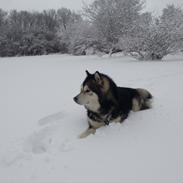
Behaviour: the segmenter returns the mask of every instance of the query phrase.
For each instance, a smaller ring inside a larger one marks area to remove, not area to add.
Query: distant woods
[[[139,0],[95,0],[91,5],[84,5],[83,9],[81,13],[77,13],[65,8],[61,8],[57,10],[46,10],[39,12],[18,11],[14,10],[7,12],[1,9],[0,10],[0,57],[11,56],[34,55],[39,55],[55,53],[65,53],[77,55],[96,54],[112,54],[116,52],[121,52],[141,60],[160,60],[167,55],[183,49],[183,10],[172,5],[168,5],[163,9],[162,13],[159,17],[155,17],[149,12],[143,12],[143,3]]]
[[[54,10],[46,10],[42,12],[36,12],[18,11],[14,10],[7,12],[0,10],[0,55],[3,56],[29,55],[38,55],[61,52],[62,53],[68,53],[68,45],[66,36],[63,39],[63,33],[68,31],[70,26],[78,22],[78,23],[82,21],[81,15],[74,13],[67,9],[63,8],[56,11]]]

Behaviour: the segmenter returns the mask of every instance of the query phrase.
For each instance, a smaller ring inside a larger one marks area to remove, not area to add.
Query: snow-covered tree
[[[125,52],[142,60],[160,60],[165,56],[180,50],[182,46],[183,40],[183,11],[179,8],[174,7],[176,6],[170,5],[163,10],[163,15],[159,18],[155,18],[152,22],[147,16],[145,17],[149,19],[149,21],[145,21],[147,20],[143,18],[135,28],[137,30],[136,34],[133,34],[125,37],[121,37],[119,43],[121,47]]]
[[[64,32],[67,28],[67,26],[71,26],[70,25],[75,23],[81,20],[82,19],[80,14],[76,13],[75,12],[70,10],[66,8],[61,8],[57,10],[57,18],[59,26],[59,27],[61,30],[59,31],[62,31],[62,28]]]
[[[5,48],[7,44],[7,41],[5,33],[7,32],[7,20],[6,22],[7,16],[7,12],[6,12],[1,9],[0,10],[0,56],[6,56],[6,50]]]
[[[96,33],[95,28],[93,25],[88,22],[84,20],[81,20],[79,21],[67,26],[67,29],[59,35],[60,39],[60,40],[63,44],[64,42],[68,52],[69,53],[76,55],[85,55],[87,50],[87,49],[91,48],[95,50],[98,50],[98,47],[101,47],[97,44],[99,43],[95,34]],[[93,53],[94,55],[94,52]]]
[[[61,48],[59,41],[57,37],[56,32],[58,28],[57,14],[55,10],[46,10],[42,12],[37,12],[19,11],[13,10],[8,14],[0,10],[0,56],[4,56],[27,55],[36,55],[52,53],[59,52]]]
[[[171,52],[179,51],[181,47],[182,49],[183,47],[183,9],[179,8],[180,7],[176,7],[173,5],[168,5],[167,7],[163,9],[163,13],[161,17],[160,18],[160,26],[162,30],[162,31],[166,32],[169,36],[169,45],[168,52],[173,53]]]
[[[0,27],[1,27],[5,24],[6,20],[7,12],[6,12],[1,9],[0,10]]]
[[[62,8],[57,10],[57,19],[59,27],[58,26],[57,33],[56,32],[59,41],[60,41],[61,48],[61,52],[71,52],[71,40],[73,39],[74,31],[77,35],[77,31],[80,25],[81,24],[81,27],[83,24],[82,25],[81,23],[83,20],[80,14],[70,10],[66,8]],[[82,26],[81,28],[82,30]]]
[[[80,13],[76,13],[68,9],[64,8],[59,9],[56,11],[52,9],[39,12],[18,11],[14,10],[7,12],[0,9],[0,56],[30,55],[56,53],[56,52],[69,53],[77,55],[86,54],[90,49],[90,53],[103,52],[111,54],[115,52],[122,51],[127,53],[140,59],[151,59],[149,60],[161,59],[166,55],[174,52],[183,49],[183,10],[172,5],[167,6],[163,11],[161,16],[157,18],[153,18],[149,12],[142,13],[143,4],[141,0],[95,0],[89,5],[85,5],[84,10],[84,18]]]
[[[85,14],[90,21],[96,28],[98,39],[105,44],[108,45],[109,49],[113,49],[121,36],[123,36],[127,34],[131,31],[133,26],[135,23],[139,18],[140,10],[142,9],[142,5],[143,3],[139,0],[96,0],[90,5],[85,5],[84,10]]]

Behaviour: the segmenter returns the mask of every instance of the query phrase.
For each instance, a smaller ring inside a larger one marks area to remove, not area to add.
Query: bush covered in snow
[[[93,25],[95,27],[96,33],[96,37],[104,44],[102,45],[107,45],[106,50],[107,48],[109,53],[110,52],[115,49],[116,45],[118,42],[120,37],[122,36],[126,36],[132,29],[132,28],[137,20],[139,19],[140,15],[140,10],[142,10],[142,4],[140,0],[130,0],[126,1],[122,0],[96,0],[90,5],[85,5],[84,10],[86,16]]]
[[[20,11],[12,10],[11,12],[7,13],[2,10],[0,10],[0,48],[0,56],[6,56],[27,55],[39,55],[53,53],[61,52],[62,53],[66,51],[64,43],[60,42],[58,38],[57,33],[59,29],[60,24],[60,18],[59,14],[61,10],[60,9],[56,12],[55,10],[49,10],[41,12],[34,12]]]
[[[17,11],[15,10],[8,12],[0,10],[0,56],[33,55],[39,55],[59,52],[77,55],[96,54],[100,52],[111,55],[116,52],[123,52],[136,58],[142,60],[160,60],[165,56],[169,54],[174,53],[183,49],[183,10],[172,5],[169,5],[163,9],[161,17],[153,17],[150,12],[142,12],[143,8],[143,4],[141,0],[95,0],[89,5],[84,5],[82,14],[76,13],[66,8],[62,8],[57,10],[47,10],[40,12]]]
[[[148,22],[143,19],[144,23],[142,25],[140,22],[138,26],[136,26],[137,30],[135,34],[121,37],[119,43],[122,49],[127,53],[142,60],[160,60],[165,56],[169,54],[174,53],[177,51],[180,51],[183,45],[183,12],[181,9],[177,8],[172,5],[171,5],[166,8],[165,8],[161,17],[150,21],[150,18]]]

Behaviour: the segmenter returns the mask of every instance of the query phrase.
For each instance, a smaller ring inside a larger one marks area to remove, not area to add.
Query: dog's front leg
[[[80,133],[79,138],[85,138],[91,134],[95,134],[96,131],[97,130],[91,127],[88,128],[88,129],[81,134]]]

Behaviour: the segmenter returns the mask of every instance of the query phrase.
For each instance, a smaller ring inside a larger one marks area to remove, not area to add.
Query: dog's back
[[[118,101],[121,109],[125,112],[129,112],[130,110],[137,111],[147,109],[151,107],[150,104],[150,99],[152,99],[152,96],[147,90],[143,89],[138,89],[122,87],[119,87],[117,88],[118,92]]]

